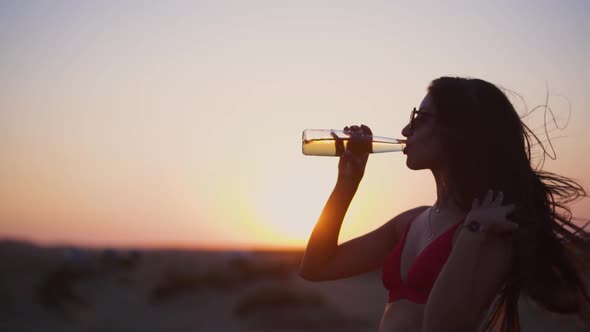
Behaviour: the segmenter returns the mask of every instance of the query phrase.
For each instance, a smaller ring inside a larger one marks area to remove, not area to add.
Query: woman
[[[431,83],[419,109],[412,112],[410,122],[401,132],[407,138],[406,165],[413,170],[430,169],[435,178],[437,199],[433,206],[420,206],[401,213],[379,228],[365,235],[338,245],[338,234],[346,211],[361,181],[367,161],[370,130],[367,126],[344,128],[351,133],[350,141],[339,162],[337,182],[310,237],[300,268],[300,275],[307,280],[318,281],[349,277],[381,268],[383,283],[390,295],[380,325],[380,331],[473,331],[495,327],[503,331],[519,331],[518,298],[520,294],[528,296],[542,307],[552,312],[578,314],[588,322],[588,307],[590,300],[583,283],[580,257],[590,252],[590,234],[571,222],[571,214],[566,204],[587,194],[575,181],[531,167],[531,137],[537,138],[523,123],[505,94],[493,84],[477,79],[442,77]]]

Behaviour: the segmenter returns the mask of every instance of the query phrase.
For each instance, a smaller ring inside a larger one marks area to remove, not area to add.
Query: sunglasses
[[[416,125],[420,120],[423,117],[431,117],[435,118],[436,116],[435,114],[421,110],[418,110],[414,107],[411,113],[410,119],[409,126],[410,129],[414,129]],[[419,121],[418,122],[414,122],[417,121]]]

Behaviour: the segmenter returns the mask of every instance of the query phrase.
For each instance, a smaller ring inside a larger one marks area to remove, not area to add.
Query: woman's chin
[[[406,165],[409,169],[414,170],[419,170],[427,168],[425,165],[421,165],[415,161],[410,160],[410,158],[407,158],[406,161]]]
[[[412,170],[416,170],[415,165],[414,165],[407,160],[406,162],[406,166],[410,169]]]

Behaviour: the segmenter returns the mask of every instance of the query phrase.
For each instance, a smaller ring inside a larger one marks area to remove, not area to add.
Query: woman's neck
[[[453,212],[457,211],[461,211],[461,209],[457,203],[457,201],[453,195],[451,194],[445,181],[443,180],[444,178],[441,174],[433,171],[434,176],[436,185],[437,198],[433,206],[434,210],[439,213],[443,211],[449,211]]]

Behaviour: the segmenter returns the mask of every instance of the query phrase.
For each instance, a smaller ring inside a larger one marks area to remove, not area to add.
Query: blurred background
[[[302,330],[375,330],[386,298],[377,273],[336,282],[309,284],[293,274],[303,248],[336,179],[337,158],[302,156],[301,131],[307,128],[340,128],[352,124],[368,124],[378,136],[400,137],[412,108],[421,102],[429,82],[440,76],[467,76],[485,79],[506,89],[514,105],[545,145],[535,145],[535,162],[541,162],[546,148],[544,169],[573,178],[589,191],[590,112],[587,88],[590,84],[589,1],[496,1],[492,3],[419,1],[6,1],[0,1],[0,247],[2,272],[0,287],[0,325],[15,330],[105,331],[152,330],[274,330],[290,328]],[[429,172],[407,170],[403,153],[371,156],[365,177],[346,218],[340,238],[342,242],[375,229],[401,211],[435,201],[434,183]],[[526,305],[524,324],[536,330],[577,329],[572,319],[548,315]],[[579,225],[590,218],[590,201],[584,198],[571,206]],[[267,308],[289,308],[287,316]],[[292,314],[293,307],[313,309]]]

